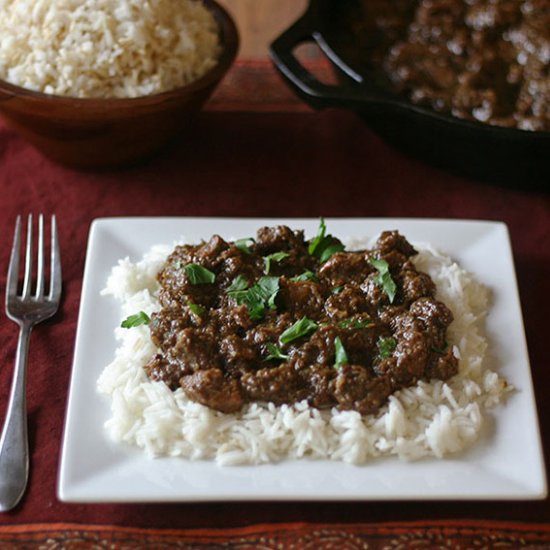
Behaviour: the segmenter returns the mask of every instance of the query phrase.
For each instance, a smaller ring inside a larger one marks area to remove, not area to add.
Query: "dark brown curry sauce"
[[[198,245],[177,246],[159,274],[161,311],[153,315],[150,324],[151,337],[161,351],[145,366],[150,379],[164,381],[174,390],[181,387],[189,399],[226,413],[239,411],[246,402],[293,403],[304,400],[319,408],[335,406],[343,410],[356,410],[363,414],[375,412],[392,393],[421,379],[447,378],[457,373],[457,361],[447,343],[446,331],[453,317],[445,305],[435,299],[435,285],[428,275],[417,270],[410,259],[416,252],[403,236],[394,231],[383,233],[373,250],[345,252],[339,240],[326,234],[317,244],[305,240],[303,232],[280,226],[259,228],[256,238],[246,243],[227,242],[217,235]]]

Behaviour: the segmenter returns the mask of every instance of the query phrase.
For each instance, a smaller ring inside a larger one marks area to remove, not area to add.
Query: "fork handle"
[[[26,392],[26,376],[29,341],[32,328],[32,324],[21,322],[15,361],[15,367],[12,382],[8,407],[0,441],[0,512],[8,511],[17,505],[25,490],[27,483],[29,468],[29,455],[27,425]]]

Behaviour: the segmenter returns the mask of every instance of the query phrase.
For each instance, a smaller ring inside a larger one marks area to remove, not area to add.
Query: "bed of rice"
[[[83,97],[138,97],[166,91],[188,83],[200,77],[216,64],[220,48],[217,24],[211,12],[198,0],[0,0],[0,78],[28,89],[62,96]]]
[[[483,334],[484,319],[489,307],[489,291],[450,259],[430,247],[416,244],[420,252],[415,261],[417,266],[431,275],[438,287],[438,297],[452,310],[455,319],[447,333],[459,361],[459,374],[448,381],[419,382],[416,386],[396,392],[378,414],[364,417],[353,411],[319,410],[310,407],[304,402],[295,405],[249,404],[239,414],[224,414],[188,400],[181,389],[171,392],[163,382],[151,382],[141,368],[155,352],[146,325],[129,329],[116,328],[115,334],[119,344],[114,361],[105,368],[98,381],[99,391],[110,396],[112,417],[104,425],[113,440],[144,448],[149,456],[177,456],[189,459],[213,459],[220,465],[254,464],[306,457],[344,461],[360,465],[375,457],[393,455],[410,460],[428,456],[442,457],[466,449],[479,437],[485,412],[499,403],[510,389],[505,380],[483,364],[488,342]],[[127,258],[114,267],[103,292],[121,303],[121,319],[142,310],[150,314],[158,308],[156,275],[173,246],[156,246],[140,261],[133,263]],[[348,242],[348,249],[368,247],[369,241]]]

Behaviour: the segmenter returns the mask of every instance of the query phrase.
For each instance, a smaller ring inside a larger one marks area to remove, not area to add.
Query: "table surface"
[[[314,112],[294,99],[265,59],[251,55],[241,57],[194,125],[192,139],[188,135],[155,158],[137,167],[101,173],[75,171],[52,163],[0,122],[0,289],[3,293],[15,216],[32,212],[55,213],[58,218],[64,274],[64,297],[58,314],[33,332],[29,369],[28,391],[31,473],[27,492],[17,508],[0,516],[0,546],[23,544],[36,548],[47,540],[67,547],[80,541],[99,546],[186,543],[194,547],[242,547],[262,543],[268,548],[337,542],[335,547],[372,548],[411,543],[455,546],[467,540],[506,545],[550,545],[550,506],[548,500],[528,502],[338,502],[285,502],[193,504],[68,504],[57,501],[56,488],[62,431],[77,320],[88,231],[93,218],[108,216],[203,216],[314,217],[325,216],[466,218],[504,221],[510,229],[544,446],[548,452],[550,439],[550,407],[544,393],[550,383],[547,318],[550,290],[550,194],[521,180],[515,186],[469,180],[432,168],[391,148],[368,129],[356,114],[338,110]],[[0,327],[0,409],[7,403],[18,328],[2,315]]]

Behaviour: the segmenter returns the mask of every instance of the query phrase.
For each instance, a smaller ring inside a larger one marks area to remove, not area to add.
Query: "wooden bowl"
[[[167,92],[134,98],[85,99],[50,95],[32,91],[0,80],[0,113],[7,124],[46,156],[66,166],[96,169],[116,167],[135,163],[153,154],[185,130],[190,118],[199,111],[230,67],[236,56],[239,43],[238,31],[233,20],[225,10],[213,0],[204,0],[205,6],[212,11],[219,25],[222,50],[218,63],[202,77],[185,86]]]

